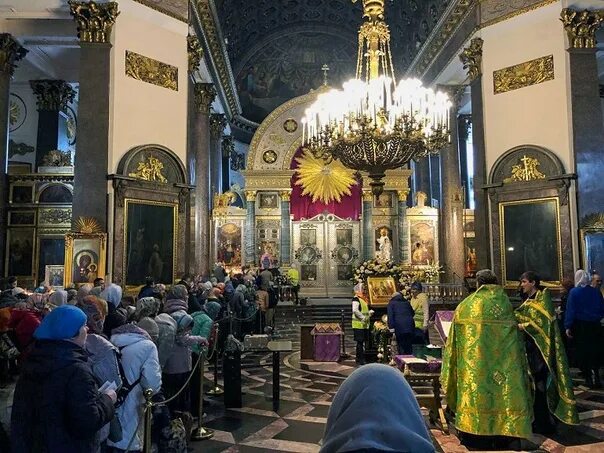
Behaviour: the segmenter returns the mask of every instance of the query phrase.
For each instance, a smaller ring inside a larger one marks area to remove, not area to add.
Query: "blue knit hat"
[[[46,315],[39,326],[34,333],[34,338],[42,340],[60,340],[69,339],[77,336],[81,327],[85,325],[87,321],[87,316],[80,308],[70,305],[63,305],[56,308]]]

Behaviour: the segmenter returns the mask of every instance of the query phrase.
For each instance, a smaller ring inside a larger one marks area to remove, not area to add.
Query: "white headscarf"
[[[417,401],[409,385],[400,371],[382,364],[369,364],[356,369],[343,383],[334,397],[329,412],[322,446],[320,453],[348,452],[360,450],[424,453],[435,451]]]
[[[363,284],[364,283],[360,282],[356,284],[353,289],[354,293],[362,293],[363,291]]]
[[[587,286],[590,282],[590,278],[588,273],[585,271],[581,269],[580,269],[576,271],[575,276],[575,287],[583,287]]]

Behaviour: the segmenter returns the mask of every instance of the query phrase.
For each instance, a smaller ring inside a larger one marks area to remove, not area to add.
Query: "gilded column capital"
[[[225,127],[227,123],[226,116],[221,113],[212,113],[210,116],[210,130],[212,138],[217,139],[221,137]]]
[[[22,47],[14,38],[10,33],[0,33],[0,72],[7,73],[12,76],[16,67],[15,63],[25,57],[28,51],[28,50]]]
[[[188,69],[190,73],[195,72],[198,68],[202,58],[203,58],[203,50],[200,43],[198,38],[194,35],[188,35],[187,38],[188,64]]]
[[[234,153],[235,149],[235,145],[234,140],[232,135],[223,135],[222,138],[221,148],[223,157],[228,158]]]
[[[370,190],[362,190],[362,200],[365,202],[372,202],[373,200],[373,192]]]
[[[111,31],[119,14],[117,2],[97,3],[95,1],[83,2],[69,0],[70,12],[77,24],[78,37],[81,42],[90,43],[109,43]]]
[[[283,190],[285,191],[280,191],[279,194],[282,201],[290,202],[291,196],[292,191],[290,190]]]
[[[66,108],[67,104],[74,100],[76,92],[68,83],[62,80],[44,80],[31,80],[30,85],[35,96],[36,94],[38,110],[41,111],[60,111]]]
[[[438,90],[445,92],[448,96],[452,104],[451,107],[451,112],[457,113],[459,109],[466,87],[465,85],[437,85]]]
[[[195,107],[198,112],[208,114],[210,106],[214,100],[217,94],[215,87],[212,83],[194,83],[194,101]]]
[[[590,49],[595,48],[597,43],[595,35],[598,29],[604,20],[604,10],[595,11],[585,10],[580,11],[569,8],[564,8],[561,12],[561,20],[568,36],[570,48],[577,49]]]
[[[244,190],[245,197],[248,202],[257,200],[256,199],[257,191],[253,190],[246,190],[245,192]]]
[[[408,189],[404,190],[398,190],[397,193],[398,201],[401,202],[406,202],[407,198],[408,195],[410,190]]]
[[[463,50],[459,56],[461,61],[463,64],[463,68],[467,70],[470,80],[473,81],[482,74],[482,67],[481,69],[482,57],[483,39],[479,38],[473,38],[470,43],[470,45]]]

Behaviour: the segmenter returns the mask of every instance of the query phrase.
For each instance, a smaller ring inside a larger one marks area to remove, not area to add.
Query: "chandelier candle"
[[[330,163],[334,158],[350,169],[369,172],[373,192],[378,196],[383,190],[385,170],[400,168],[411,160],[437,153],[449,143],[449,111],[451,104],[447,94],[424,87],[419,79],[406,79],[396,83],[390,50],[390,35],[388,26],[384,21],[385,0],[363,0],[365,22],[360,26],[356,78],[344,83],[341,90],[333,89],[319,95],[316,101],[307,109],[301,122],[303,127],[302,143],[314,156]]]

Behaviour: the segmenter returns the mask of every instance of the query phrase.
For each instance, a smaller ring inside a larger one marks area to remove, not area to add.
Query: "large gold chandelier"
[[[306,111],[303,120],[303,146],[311,151],[313,155],[329,162],[333,159],[341,161],[346,167],[360,171],[366,171],[371,179],[371,186],[374,194],[378,195],[383,191],[385,170],[400,168],[411,160],[438,152],[449,143],[449,110],[451,103],[447,95],[422,86],[422,82],[417,79],[405,79],[396,84],[390,49],[390,34],[388,26],[384,21],[385,0],[363,0],[363,17],[366,21],[360,26],[356,78],[345,82],[341,90],[331,90],[319,95],[317,99]]]

